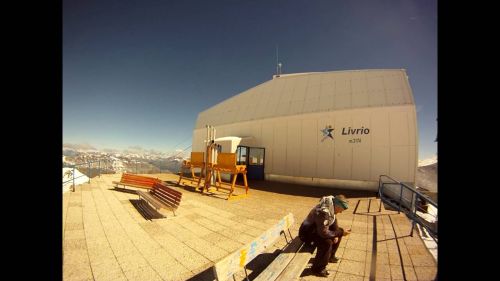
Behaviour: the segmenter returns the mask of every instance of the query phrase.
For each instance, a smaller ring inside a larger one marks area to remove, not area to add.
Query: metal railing
[[[379,180],[378,196],[380,197],[381,201],[398,210],[399,214],[402,210],[412,221],[412,226],[410,235],[413,236],[413,231],[416,224],[418,224],[425,229],[437,244],[438,235],[437,226],[437,216],[427,213],[427,208],[431,205],[437,210],[438,208],[437,203],[433,201],[430,197],[424,194],[412,187],[404,183],[402,183],[386,175],[380,175]],[[435,219],[435,223],[431,223],[421,215],[426,214],[423,216],[430,216]],[[379,211],[381,211],[382,204],[381,203]]]
[[[161,173],[169,170],[165,168],[164,166],[162,170],[162,166],[158,166],[150,162],[131,160],[128,164],[126,168],[122,169],[123,172],[138,174],[148,174]]]
[[[75,179],[77,179],[86,176],[89,178],[88,183],[90,183],[90,179],[94,176],[100,177],[103,170],[106,169],[113,170],[108,168],[109,164],[109,160],[96,160],[92,161],[88,161],[88,162],[71,165],[68,167],[72,169],[70,174],[69,177],[71,177],[69,180],[63,181],[63,185],[68,182],[72,182],[71,189],[73,193],[75,190]],[[80,168],[80,166],[82,171],[78,170],[82,173],[82,175],[75,177],[75,169]]]
[[[114,160],[106,159],[95,160],[66,166],[72,169],[68,176],[69,180],[63,181],[63,187],[67,182],[72,182],[72,186],[71,190],[75,192],[75,179],[87,176],[89,179],[88,183],[90,183],[90,179],[96,176],[100,177],[103,171],[109,171],[113,173],[117,172],[121,172],[139,174],[152,174],[166,172],[177,172],[179,169],[176,165],[172,164],[168,166],[155,165],[151,162],[133,160],[128,162],[125,167],[121,167],[117,168],[113,166]],[[84,175],[76,176],[75,178],[75,170],[77,169]],[[177,165],[180,167],[180,164]]]

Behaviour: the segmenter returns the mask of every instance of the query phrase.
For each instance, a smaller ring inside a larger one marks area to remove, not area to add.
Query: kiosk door
[[[247,178],[250,179],[260,180],[264,180],[264,174],[265,152],[264,148],[253,147],[239,146],[236,151],[237,155],[237,164],[243,165],[241,164],[247,165]]]

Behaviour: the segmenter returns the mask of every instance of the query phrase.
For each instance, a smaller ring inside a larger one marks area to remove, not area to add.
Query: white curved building
[[[405,70],[399,69],[381,69],[288,74],[273,77],[273,79],[234,96],[204,111],[199,113],[193,133],[192,151],[205,151],[206,125],[214,126],[223,152],[237,152],[240,163],[248,165],[249,178],[263,178],[273,180],[353,189],[376,190],[379,176],[385,174],[403,182],[414,183],[417,167],[418,141],[416,110],[411,88]]]

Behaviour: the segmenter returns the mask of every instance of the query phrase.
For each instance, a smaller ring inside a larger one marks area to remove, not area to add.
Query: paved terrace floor
[[[113,189],[112,181],[119,180],[121,175],[115,174],[92,179],[91,183],[77,186],[75,192],[68,192],[63,194],[63,280],[213,280],[212,266],[219,260],[243,246],[272,226],[289,212],[293,213],[296,221],[291,230],[293,237],[297,235],[300,223],[322,195],[339,194],[338,190],[269,182],[253,182],[250,186],[250,196],[243,199],[227,201],[224,196],[213,196],[203,195],[190,188],[172,187],[184,193],[175,217],[168,209],[161,212],[168,218],[150,220],[146,219],[137,195]],[[302,274],[300,280],[434,280],[437,272],[436,262],[417,233],[410,237],[411,222],[404,215],[384,208],[379,212],[380,201],[371,193],[340,191],[348,197],[351,207],[338,216],[340,226],[352,230],[352,234],[343,238],[337,254],[342,259],[337,263],[327,265],[330,275],[325,279],[310,274],[310,262]],[[247,265],[250,280],[263,270],[276,256],[285,243],[283,236],[272,248]],[[177,182],[178,176],[171,174],[156,174],[148,176],[157,177],[169,183]],[[243,280],[245,275],[242,271],[235,280]]]

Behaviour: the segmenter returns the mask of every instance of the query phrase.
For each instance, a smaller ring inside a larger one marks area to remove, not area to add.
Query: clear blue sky
[[[437,0],[426,0],[272,1],[197,1],[63,0],[63,143],[86,143],[98,148],[122,149],[134,146],[166,152],[184,148],[191,144],[192,131],[198,113],[238,93],[271,79],[276,70],[276,45],[279,45],[279,58],[283,64],[282,73],[289,73],[363,69],[398,68],[406,69],[417,107],[419,134],[419,159],[426,159],[436,154],[437,119]]]

